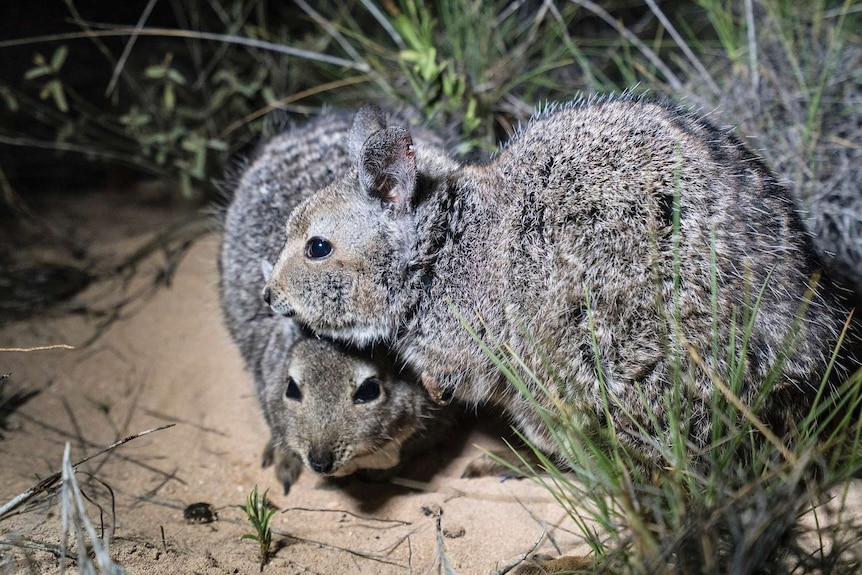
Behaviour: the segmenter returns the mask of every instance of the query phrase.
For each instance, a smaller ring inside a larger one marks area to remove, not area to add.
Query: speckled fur
[[[603,421],[607,409],[622,437],[651,457],[629,414],[650,433],[665,433],[668,425],[665,402],[673,387],[675,355],[683,375],[682,400],[691,412],[690,439],[701,447],[709,441],[712,382],[692,361],[685,345],[690,343],[717,376],[729,381],[728,347],[741,354],[747,306],[763,290],[746,355],[742,399],[750,404],[780,364],[782,375],[757,413],[775,426],[803,410],[820,380],[847,314],[825,279],[812,298],[802,321],[795,322],[817,262],[792,201],[761,161],[728,132],[670,104],[622,96],[549,107],[530,121],[489,164],[459,166],[426,153],[420,143],[411,145],[402,128],[370,132],[358,160],[346,168],[343,177],[301,204],[288,222],[286,243],[270,281],[276,311],[291,314],[320,334],[357,342],[390,341],[433,393],[476,403],[493,402],[502,406],[532,441],[552,454],[558,452],[542,419],[508,383],[463,327],[454,309],[488,342],[505,342],[555,397],[544,396],[530,377],[526,380],[547,408],[559,398],[577,426]],[[311,236],[325,237],[335,246],[332,256],[316,262],[304,257],[304,245]],[[679,236],[674,238],[675,197],[679,205]]]
[[[319,341],[303,332],[293,320],[273,314],[260,295],[265,283],[264,262],[274,262],[284,242],[284,222],[298,203],[351,167],[347,139],[353,114],[329,112],[312,121],[289,128],[265,142],[245,165],[240,167],[233,197],[225,215],[220,260],[221,301],[226,324],[245,361],[273,437],[264,451],[264,465],[275,464],[276,474],[287,491],[298,476],[310,452],[333,454],[332,475],[344,475],[364,467],[386,467],[395,472],[399,459],[432,446],[449,424],[448,415],[435,408],[417,380],[393,372],[392,361],[379,352],[378,358],[327,342]],[[380,378],[384,391],[382,400],[358,406],[347,400],[355,386],[371,376]],[[286,378],[291,369],[302,371],[303,402],[285,399]],[[423,140],[430,146],[441,146],[439,138],[423,130]],[[386,453],[386,457],[372,458],[371,452]],[[440,419],[426,429],[427,419]]]

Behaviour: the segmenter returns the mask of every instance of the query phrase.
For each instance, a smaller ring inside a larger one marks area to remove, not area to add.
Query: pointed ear
[[[377,105],[370,104],[364,106],[359,110],[354,118],[348,137],[349,156],[353,161],[358,161],[363,145],[370,136],[386,127],[386,119],[384,113]]]
[[[393,126],[377,132],[368,139],[362,149],[359,167],[359,182],[364,192],[387,203],[394,204],[400,208],[406,207],[412,200],[416,184],[416,162],[412,139],[406,128]]]
[[[261,269],[263,276],[264,282],[267,282],[270,278],[272,274],[274,268],[273,264],[268,261],[269,260],[265,259],[261,259]]]

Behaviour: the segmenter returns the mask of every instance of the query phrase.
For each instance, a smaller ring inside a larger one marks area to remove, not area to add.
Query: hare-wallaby
[[[298,456],[310,470],[321,475],[339,477],[359,472],[376,479],[390,475],[399,469],[403,459],[429,449],[446,433],[451,422],[450,413],[433,404],[416,379],[408,379],[397,372],[393,359],[380,352],[374,357],[365,352],[355,351],[329,340],[303,337],[290,344],[293,333],[275,330],[263,355],[262,372],[264,383],[262,407],[272,433],[271,448],[277,468],[282,467],[289,453]]]
[[[500,404],[532,442],[552,454],[559,452],[541,415],[506,380],[479,342],[521,358],[513,364],[542,405],[553,410],[562,404],[565,417],[578,426],[605,421],[609,414],[620,436],[649,457],[656,457],[643,436],[664,431],[670,424],[665,403],[681,380],[680,401],[688,407],[690,440],[701,446],[708,443],[715,377],[728,382],[739,364],[745,372],[739,396],[769,423],[799,412],[820,382],[847,315],[825,280],[813,286],[818,265],[793,203],[762,162],[727,131],[668,103],[623,96],[554,105],[537,115],[488,164],[460,166],[428,153],[403,126],[387,126],[379,111],[369,106],[358,112],[349,140],[365,141],[340,178],[298,206],[286,223],[286,241],[265,292],[274,310],[297,319],[321,335],[362,343],[389,341],[435,397]]]
[[[319,340],[303,332],[294,321],[272,313],[260,294],[283,242],[283,223],[301,200],[328,183],[351,165],[348,137],[352,115],[329,112],[312,121],[290,129],[267,141],[241,174],[225,216],[220,258],[221,307],[230,333],[241,352],[272,435],[264,451],[263,466],[274,463],[277,476],[287,492],[300,473],[303,462],[318,474],[342,476],[362,468],[396,470],[402,455],[430,448],[449,424],[448,415],[435,409],[421,385],[414,379],[397,374],[385,353],[358,352],[343,345]],[[423,141],[442,154],[441,141],[428,131]],[[432,417],[440,421],[425,426]]]

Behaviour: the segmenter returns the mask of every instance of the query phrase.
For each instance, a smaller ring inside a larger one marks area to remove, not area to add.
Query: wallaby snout
[[[295,311],[278,289],[273,289],[268,282],[263,289],[261,295],[264,302],[270,306],[272,310],[286,317],[295,317]]]
[[[309,465],[315,473],[324,474],[332,473],[334,461],[334,455],[332,451],[328,450],[316,451],[318,450],[311,450],[307,455]]]

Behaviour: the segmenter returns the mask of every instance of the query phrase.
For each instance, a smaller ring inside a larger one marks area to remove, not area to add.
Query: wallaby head
[[[299,205],[287,221],[286,242],[264,291],[264,297],[275,311],[315,327],[317,332],[335,338],[366,344],[393,336],[405,304],[405,284],[410,280],[409,265],[416,244],[413,201],[417,183],[417,161],[412,138],[405,127],[385,127],[385,119],[378,107],[367,106],[357,114],[348,137],[352,166],[345,175]]]
[[[389,469],[400,463],[402,443],[423,428],[424,407],[429,404],[417,382],[399,379],[393,371],[391,359],[375,358],[354,352],[330,341],[310,337],[301,339],[290,348],[282,339],[283,335],[276,331],[272,335],[263,363],[263,377],[266,382],[263,403],[272,430],[274,447],[299,454],[307,467],[316,473],[328,476],[346,476],[360,469]]]

